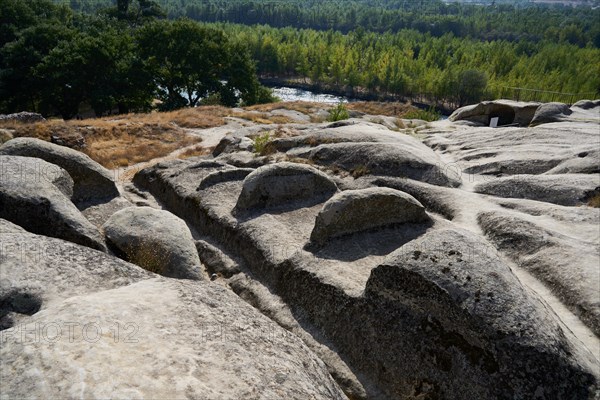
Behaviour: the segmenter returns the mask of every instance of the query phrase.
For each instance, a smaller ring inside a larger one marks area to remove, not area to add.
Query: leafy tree
[[[487,85],[487,77],[485,73],[477,70],[467,70],[460,73],[458,77],[458,91],[459,105],[461,106],[479,102],[482,98]]]
[[[227,53],[229,44],[223,32],[216,29],[203,27],[190,20],[179,20],[174,22],[170,21],[157,21],[141,28],[137,33],[137,41],[139,54],[145,59],[155,75],[156,82],[163,91],[162,99],[166,102],[169,108],[186,105],[195,106],[200,99],[220,90],[222,86],[221,79],[221,73],[227,65]],[[181,93],[186,95],[185,103],[181,101]]]
[[[109,15],[123,21],[127,21],[133,25],[138,25],[142,23],[150,21],[158,17],[165,17],[165,13],[156,1],[152,0],[126,0],[116,0],[116,7],[110,8],[107,11]]]
[[[2,67],[0,71],[0,98],[4,100],[3,108],[11,112],[26,110],[39,111],[40,95],[45,85],[49,83],[43,76],[39,76],[34,73],[39,64],[61,42],[69,42],[75,33],[72,29],[60,25],[44,23],[27,28],[20,32],[19,39],[9,43],[0,50],[0,54],[2,61]]]

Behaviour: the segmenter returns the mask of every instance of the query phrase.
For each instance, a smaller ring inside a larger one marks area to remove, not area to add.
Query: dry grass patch
[[[409,112],[417,110],[417,108],[408,103],[392,102],[354,102],[346,104],[346,105],[349,110],[362,112],[371,115],[379,115],[400,117]]]
[[[118,121],[123,121],[147,123],[164,124],[173,123],[182,128],[201,129],[211,128],[221,126],[225,124],[224,117],[231,115],[231,110],[225,107],[219,106],[201,106],[193,108],[186,108],[169,112],[157,112],[137,114],[130,114],[118,116]],[[114,121],[116,117],[106,117],[99,120]]]
[[[105,167],[110,169],[127,166],[164,156],[180,148],[199,142],[200,138],[190,136],[182,129],[173,123],[167,123],[152,121],[137,122],[130,118],[124,118],[119,120],[99,119],[94,119],[79,121],[68,121],[56,120],[19,126],[14,133],[14,137],[33,137],[48,141],[54,136],[65,138],[76,136],[82,136],[85,140],[85,147],[80,150]]]
[[[358,166],[351,170],[351,175],[356,179],[360,177],[365,175],[370,174],[370,171],[366,165],[358,165]]]
[[[587,203],[588,206],[596,208],[600,208],[600,193],[596,194],[589,199]]]
[[[192,157],[201,156],[203,156],[211,154],[215,147],[205,147],[200,144],[186,150],[180,154],[178,156],[179,159],[184,159]]]
[[[13,138],[13,134],[9,131],[5,129],[1,129],[0,127],[0,145]]]
[[[93,159],[108,168],[123,167],[165,156],[182,147],[189,146],[200,139],[192,137],[180,132],[169,132],[156,135],[151,133],[145,136],[139,136],[127,134],[126,133],[112,140],[96,140],[89,142],[83,152],[87,154]]]
[[[229,116],[243,119],[259,124],[285,124],[293,122],[290,118],[284,116],[278,115],[271,115],[266,113],[253,111],[243,112],[238,111],[236,112],[232,112]]]
[[[30,125],[30,123],[26,123],[14,120],[1,120],[0,123],[0,129],[8,129],[12,130],[16,129],[25,125]]]
[[[15,137],[31,137],[43,140],[50,141],[52,135],[65,137],[79,134],[78,128],[72,124],[66,123],[62,120],[47,120],[49,121],[26,124],[18,124],[15,128],[13,135]]]
[[[308,115],[315,113],[322,109],[328,109],[332,106],[329,104],[314,102],[295,101],[293,102],[280,102],[274,103],[262,104],[246,107],[244,108],[250,111],[269,112],[280,109],[290,110],[299,112]]]

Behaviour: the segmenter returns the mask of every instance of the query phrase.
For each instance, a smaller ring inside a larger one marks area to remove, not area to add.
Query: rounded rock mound
[[[66,171],[57,166],[35,158],[24,157],[0,156],[0,166],[2,170],[0,174],[0,217],[16,224],[31,232],[39,234],[62,239],[103,251],[107,250],[103,240],[98,230],[87,220],[70,200],[69,196],[72,192],[73,182]]]
[[[536,126],[542,124],[556,122],[560,122],[566,120],[568,116],[573,113],[569,107],[569,106],[563,103],[553,102],[542,104],[536,111],[532,120],[529,126]]]
[[[119,211],[112,215],[103,227],[108,244],[116,253],[127,261],[134,263],[145,269],[167,277],[200,280],[202,279],[201,263],[190,231],[184,221],[167,211],[157,210],[150,207],[130,207]]]
[[[413,197],[401,191],[388,188],[370,188],[358,190],[348,190],[336,195],[327,201],[317,216],[314,228],[311,234],[311,243],[322,244],[332,238],[367,230],[398,224],[425,222],[429,219],[422,204]]]
[[[111,198],[119,195],[115,182],[109,171],[81,152],[65,147],[47,142],[39,139],[22,137],[10,140],[0,147],[0,155],[13,155],[39,158],[59,166],[67,171],[75,183],[73,197],[74,202],[83,202],[103,198]]]
[[[336,184],[325,174],[315,168],[306,165],[282,162],[272,165],[268,165],[258,168],[244,179],[243,188],[236,205],[236,210],[246,210],[254,208],[263,208],[279,206],[300,201],[316,204],[325,200],[333,195],[337,190]]]
[[[61,167],[38,158],[17,156],[10,156],[0,155],[0,171],[1,179],[10,179],[25,182],[27,181],[34,182],[44,181],[50,183],[63,193],[66,197],[71,198],[73,194],[73,189],[74,183],[70,175]]]

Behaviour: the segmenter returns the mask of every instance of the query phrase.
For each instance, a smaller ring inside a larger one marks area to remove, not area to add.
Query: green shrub
[[[349,114],[347,109],[344,103],[340,101],[335,107],[330,110],[329,111],[329,116],[327,120],[331,122],[333,122],[347,119],[349,118]]]
[[[206,97],[200,100],[200,105],[207,106],[216,106],[221,105],[221,94],[217,92],[218,93],[214,93],[210,94]]]
[[[270,132],[265,132],[265,133],[259,136],[254,139],[254,152],[262,155],[265,151],[266,147],[270,140]]]
[[[441,117],[441,115],[434,107],[430,107],[426,110],[419,109],[411,111],[404,114],[403,119],[418,119],[430,122],[439,120]]]
[[[280,102],[282,100],[273,94],[273,90],[267,87],[263,86],[259,86],[258,90],[257,91],[257,104],[264,104]]]

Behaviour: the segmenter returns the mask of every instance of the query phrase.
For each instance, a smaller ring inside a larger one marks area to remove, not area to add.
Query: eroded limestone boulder
[[[150,207],[129,207],[114,213],[103,226],[108,244],[121,256],[126,260],[140,266],[145,269],[168,277],[188,279],[203,279],[203,271],[191,233],[184,221],[167,211],[157,210]]]
[[[175,398],[252,398],[259,394],[261,398],[320,399],[346,399],[324,365],[300,340],[254,309],[225,287],[204,282],[163,278],[109,255],[64,241],[32,234],[4,220],[0,220],[0,314],[1,318],[0,375],[3,398]]]
[[[581,100],[575,103],[574,103],[572,107],[576,107],[582,109],[587,110],[595,108],[600,107],[600,99],[596,100]]]
[[[591,196],[600,191],[600,175],[596,174],[561,174],[559,175],[518,175],[502,178],[494,179],[476,186],[475,191],[479,193],[488,194],[500,197],[509,198],[521,198],[541,201],[568,206],[574,206],[586,203]]]
[[[423,222],[429,219],[423,206],[413,197],[404,192],[384,187],[380,188],[371,188],[359,190],[347,190],[334,196],[326,202],[316,218],[315,225],[311,235],[311,242],[321,244],[332,238],[367,230],[398,224]]]
[[[73,201],[78,202],[83,202],[115,197],[120,195],[110,172],[81,152],[34,138],[16,138],[7,142],[0,147],[0,155],[14,155],[40,158],[46,161],[57,165],[66,170],[74,181]]]
[[[74,183],[70,175],[61,167],[38,158],[28,157],[0,155],[0,179],[12,179],[23,182],[34,182],[45,181],[52,184],[63,193],[66,197],[71,198],[73,194],[73,189]]]
[[[528,126],[532,120],[540,104],[536,102],[520,102],[509,100],[497,100],[493,101],[485,101],[477,104],[465,106],[455,110],[449,118],[450,121],[459,121],[464,120],[481,124],[487,126],[490,124],[491,118],[498,117],[498,126],[504,125],[515,124],[522,126]]]
[[[380,175],[385,176],[409,178],[437,185],[455,187],[461,182],[447,170],[445,165],[439,157],[424,145],[415,140],[411,147],[398,143],[375,143],[371,142],[363,143],[345,143],[323,144],[311,149],[303,151],[300,149],[296,152],[289,152],[295,156],[307,158],[320,165],[340,168],[352,173]]]
[[[0,156],[0,162],[6,173],[0,174],[0,218],[8,220],[24,228],[30,232],[63,239],[99,250],[106,251],[104,241],[99,232],[81,213],[66,195],[70,194],[72,189],[72,181],[67,173],[61,168],[38,159],[10,156]]]
[[[55,324],[61,329],[61,335],[52,336],[53,341],[41,340],[19,340],[18,335],[5,331],[1,350],[0,373],[3,395],[12,398],[72,398],[81,396],[85,398],[191,398],[236,399],[259,397],[263,399],[343,399],[347,398],[328,373],[324,364],[295,336],[287,332],[225,288],[212,284],[156,278],[119,288],[71,298],[36,315],[36,322],[44,327]],[[69,322],[71,335],[67,329],[60,321]]]
[[[561,103],[553,102],[551,103],[545,103],[538,107],[530,124],[530,126],[534,126],[547,123],[558,122],[564,121],[568,119],[568,116],[572,114],[572,112],[568,105]]]
[[[272,165],[268,165],[259,168],[247,176],[244,181],[242,191],[235,206],[238,211],[261,207],[261,208],[279,206],[300,201],[316,204],[332,196],[337,190],[337,186],[327,175],[312,167],[306,165],[283,162]]]
[[[380,320],[377,330],[372,333],[366,349],[377,362],[385,380],[395,388],[400,398],[411,395],[412,390],[424,387],[429,398],[530,398],[571,397],[584,399],[593,398],[598,388],[599,366],[593,355],[578,342],[543,301],[522,285],[509,268],[496,254],[495,250],[475,235],[458,229],[448,229],[431,232],[397,250],[372,272],[365,290],[365,298],[376,305],[364,309],[372,314],[365,322]]]
[[[5,122],[31,123],[47,121],[41,114],[32,112],[22,111],[22,112],[10,114],[0,114],[0,121]]]
[[[232,168],[213,172],[203,178],[198,187],[198,190],[202,190],[219,183],[237,180],[242,180],[255,170],[248,168]]]
[[[597,247],[590,245],[594,238],[589,236],[586,241],[539,225],[534,222],[536,219],[520,213],[506,211],[482,212],[476,217],[484,233],[494,245],[522,268],[538,278],[596,334],[600,336],[600,293],[597,289],[600,285],[600,255]],[[600,213],[592,209],[581,209],[579,213],[573,215],[569,224],[577,226],[583,232],[597,230]],[[584,218],[589,218],[591,223],[586,223]]]
[[[135,265],[126,262],[102,252],[59,239],[33,234],[6,220],[0,218],[0,326],[5,329],[39,311],[70,297],[112,289],[155,276]]]

